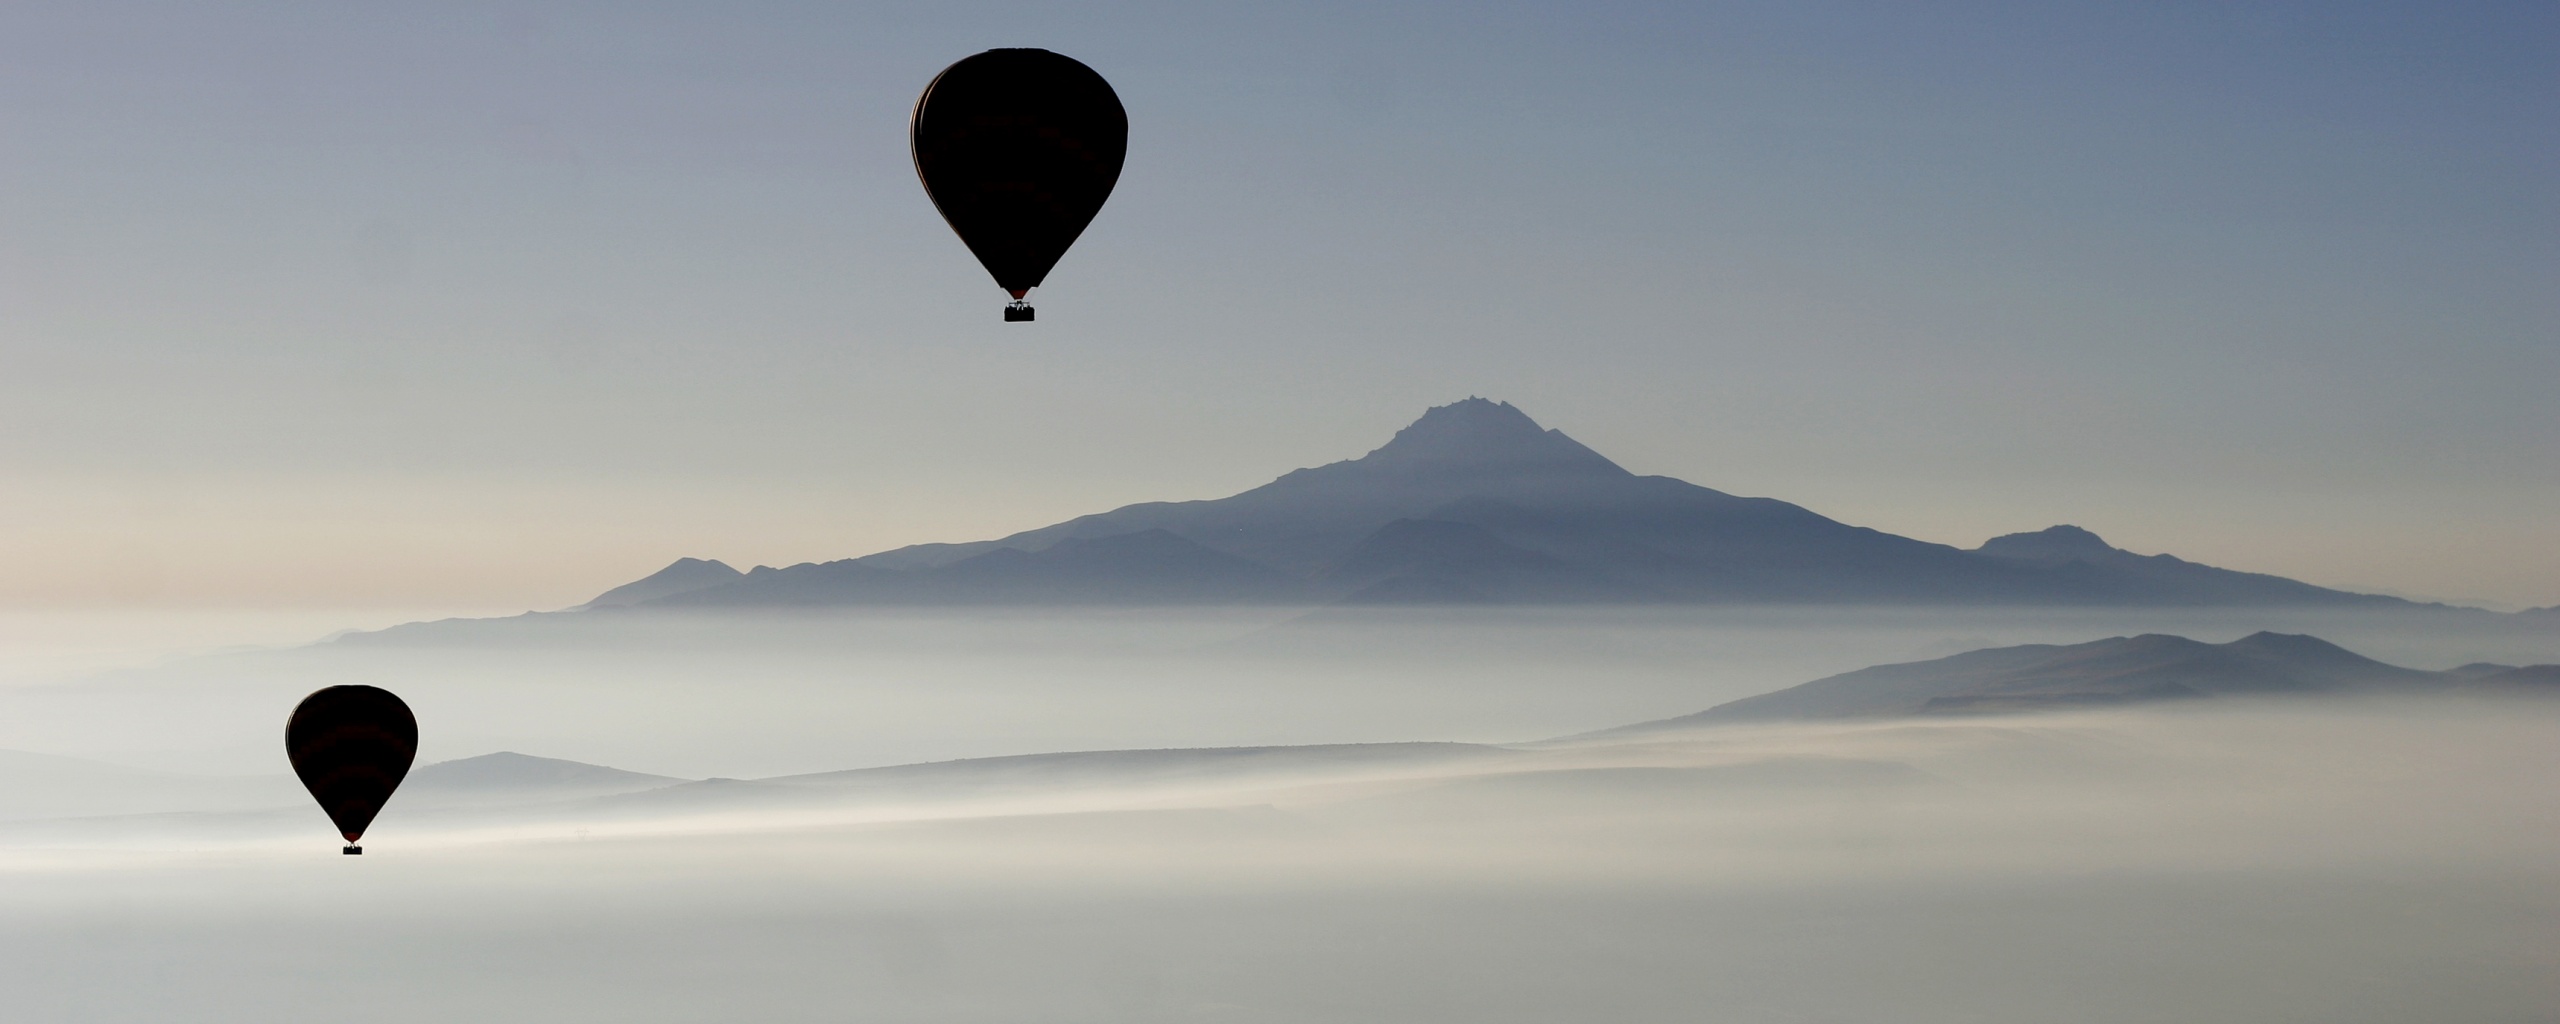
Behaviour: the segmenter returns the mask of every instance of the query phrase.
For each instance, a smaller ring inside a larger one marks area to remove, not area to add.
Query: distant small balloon
[[[417,723],[409,707],[391,692],[364,684],[326,687],[307,696],[293,711],[286,728],[286,749],[295,773],[346,839],[345,854],[361,854],[357,842],[401,782],[414,760],[418,737]]]
[[[1024,301],[1097,214],[1116,184],[1127,150],[1127,116],[1113,89],[1098,73],[1074,59],[1042,49],[994,49],[962,59],[941,72],[918,99],[911,122],[911,146],[920,179],[939,212],[1014,301],[1004,312],[1008,322],[1033,320],[1032,310]]]

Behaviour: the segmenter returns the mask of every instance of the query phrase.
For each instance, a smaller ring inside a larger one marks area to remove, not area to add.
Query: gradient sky
[[[0,9],[0,603],[564,606],[684,555],[779,564],[996,535],[1138,500],[1215,497],[1371,448],[1427,407],[1475,394],[1508,400],[1636,470],[1804,504],[1833,518],[1953,544],[2071,521],[2126,547],[2386,592],[2523,605],[2560,602],[2560,15],[2552,3],[1387,5],[1009,4],[119,4],[78,1]],[[1129,164],[1113,201],[1037,295],[1038,325],[1002,325],[997,291],[920,194],[902,135],[910,103],[938,68],[979,49],[1024,44],[1070,53],[1113,81],[1133,121]]]

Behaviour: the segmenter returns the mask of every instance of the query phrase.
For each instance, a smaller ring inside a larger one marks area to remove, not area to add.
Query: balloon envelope
[[[1098,212],[1117,181],[1126,153],[1127,118],[1115,93],[1101,76],[1077,60],[1042,49],[994,49],[962,59],[937,76],[918,100],[911,122],[911,145],[920,179],[936,207],[1000,285],[1019,300],[1045,276]]]
[[[309,695],[296,707],[287,724],[286,746],[294,771],[351,845],[357,841],[405,776],[414,758],[418,735],[415,718],[405,703],[389,691],[363,684],[326,687]]]

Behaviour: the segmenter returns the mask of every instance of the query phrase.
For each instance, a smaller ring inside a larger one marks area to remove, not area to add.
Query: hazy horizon
[[[2160,4],[1751,0],[1697,3],[736,3],[33,0],[0,6],[0,954],[0,1019],[53,1022],[1414,1022],[2546,1024],[2560,996],[2560,339],[2560,7],[2545,1]],[[1016,276],[1049,257],[1120,146],[1100,90],[1035,54],[992,58],[928,106],[925,163],[970,243],[920,188],[907,123],[927,82],[964,56],[1014,46],[1061,52],[1106,78],[1129,125],[1117,190],[1012,323],[976,249]],[[698,565],[642,588],[658,603],[561,613],[687,557],[777,568],[1052,527],[1032,542],[735,577]],[[1053,118],[1006,104],[1083,96]]]

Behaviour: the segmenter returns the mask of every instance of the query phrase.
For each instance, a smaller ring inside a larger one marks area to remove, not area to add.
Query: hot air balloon
[[[357,842],[405,776],[415,756],[418,733],[415,717],[405,703],[389,691],[363,684],[326,687],[309,695],[293,711],[286,728],[287,753],[296,774],[347,840],[343,853],[353,855],[363,852]]]
[[[911,121],[911,145],[919,176],[932,201],[956,233],[1014,301],[1004,309],[1007,322],[1032,321],[1033,309],[1024,301],[1096,215],[1117,182],[1126,152],[1127,114],[1109,84],[1091,68],[1071,58],[1043,49],[994,49],[965,58],[940,72],[918,100]]]

